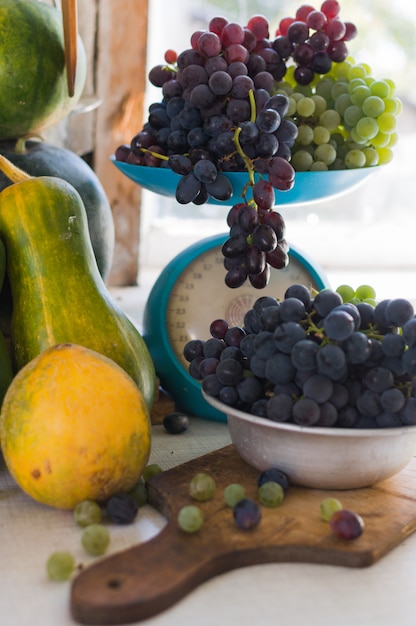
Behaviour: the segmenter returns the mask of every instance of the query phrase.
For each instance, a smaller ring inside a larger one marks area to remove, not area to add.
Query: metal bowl
[[[203,392],[204,397],[209,404],[226,414],[231,438],[236,450],[247,463],[260,471],[276,466],[287,474],[291,484],[311,488],[341,490],[367,487],[396,474],[405,467],[416,453],[416,426],[379,429],[356,429],[313,427],[303,427],[287,423],[279,423],[236,410],[222,403]]]
[[[362,183],[381,166],[356,169],[307,172],[296,172],[294,187],[289,191],[275,191],[275,205],[305,204],[322,200],[348,192]],[[176,187],[181,177],[168,168],[141,166],[118,161],[113,156],[109,158],[123,174],[144,188],[160,195],[171,197],[175,197]],[[231,181],[233,188],[233,195],[229,200],[222,202],[210,197],[208,204],[230,206],[241,201],[241,195],[249,177],[246,172],[223,173]]]

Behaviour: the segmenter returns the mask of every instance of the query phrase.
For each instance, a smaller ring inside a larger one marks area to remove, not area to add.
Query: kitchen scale
[[[227,288],[224,281],[225,272],[221,248],[229,234],[222,234],[202,240],[187,248],[174,258],[163,270],[153,286],[146,304],[143,320],[143,336],[152,358],[162,387],[174,400],[179,409],[201,417],[222,421],[226,421],[225,415],[209,405],[201,396],[201,383],[190,376],[188,372],[189,364],[182,355],[185,345],[190,339],[210,339],[209,327],[212,321],[218,318],[226,319],[230,326],[242,326],[245,312],[252,307],[257,298],[267,295],[282,299],[289,285],[299,283],[318,290],[328,285],[323,272],[294,247],[290,246],[288,266],[281,270],[272,270],[269,284],[264,289],[256,289],[248,283],[236,289]]]
[[[290,243],[288,266],[281,270],[272,270],[268,286],[262,289],[255,289],[249,282],[236,289],[227,288],[224,281],[225,273],[221,248],[229,233],[203,239],[187,248],[175,257],[160,274],[151,291],[145,307],[143,319],[143,337],[147,345],[162,387],[173,399],[177,409],[199,417],[226,422],[226,416],[205,401],[201,393],[201,383],[191,377],[188,371],[189,363],[184,359],[183,352],[186,343],[192,339],[210,339],[209,327],[212,321],[218,318],[226,319],[230,325],[242,325],[245,312],[252,307],[257,298],[267,295],[282,299],[289,285],[297,283],[319,290],[329,286],[328,280],[320,267]],[[275,205],[307,204],[345,193],[363,182],[372,172],[374,168],[364,168],[359,170],[348,170],[313,172],[297,172],[293,189],[286,192],[275,190]],[[117,161],[112,157],[113,164],[135,182],[153,192],[174,198],[176,187],[180,177],[169,169],[134,165]],[[210,198],[209,203],[228,207],[241,201],[244,186],[247,182],[247,172],[226,173],[233,186],[233,195],[226,203]]]

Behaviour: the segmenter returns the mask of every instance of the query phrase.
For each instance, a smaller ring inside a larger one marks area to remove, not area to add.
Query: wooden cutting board
[[[238,529],[233,520],[232,511],[223,501],[223,489],[232,482],[239,482],[245,485],[249,497],[256,498],[258,472],[246,464],[231,445],[154,476],[149,482],[149,501],[169,520],[163,530],[151,540],[99,561],[79,574],[73,582],[71,593],[71,612],[76,621],[86,624],[118,624],[135,622],[153,616],[171,606],[208,578],[239,567],[270,562],[304,562],[355,567],[370,566],[416,530],[416,458],[401,473],[370,488],[337,492],[290,487],[281,506],[273,509],[262,508],[262,521],[251,532]],[[183,505],[192,503],[188,493],[191,476],[200,471],[211,473],[217,484],[217,493],[213,499],[200,505],[204,512],[205,522],[196,534],[186,534],[178,528],[176,521],[178,511]],[[356,541],[342,541],[332,536],[328,524],[319,519],[319,505],[322,499],[331,495],[340,499],[344,507],[361,515],[366,523],[364,532]]]

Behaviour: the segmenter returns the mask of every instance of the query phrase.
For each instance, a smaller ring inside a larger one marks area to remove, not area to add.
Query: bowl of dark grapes
[[[139,185],[161,195],[174,197],[178,204],[223,204],[227,206],[248,202],[263,209],[264,202],[258,205],[252,186],[260,179],[270,184],[271,205],[305,204],[344,193],[364,181],[368,176],[391,160],[396,139],[396,121],[402,107],[391,79],[373,77],[370,66],[354,59],[347,47],[357,34],[357,26],[341,18],[341,6],[336,0],[324,0],[320,8],[302,4],[293,17],[283,17],[273,31],[266,16],[254,15],[244,25],[229,21],[224,17],[212,17],[205,30],[195,31],[182,51],[165,50],[163,61],[149,70],[149,83],[161,91],[160,98],[148,107],[147,118],[128,143],[118,146],[111,158],[115,166]]]
[[[315,293],[304,285],[290,285],[282,299],[261,295],[246,313],[242,326],[230,326],[225,319],[212,320],[207,339],[192,339],[185,346],[184,355],[188,362],[190,375],[201,382],[201,390],[207,402],[226,415],[232,441],[242,458],[260,471],[275,466],[287,474],[292,484],[321,489],[353,489],[372,485],[400,472],[416,453],[416,319],[412,303],[403,298],[385,299],[377,302],[372,286],[362,285],[355,290],[346,284],[334,290],[327,288]]]

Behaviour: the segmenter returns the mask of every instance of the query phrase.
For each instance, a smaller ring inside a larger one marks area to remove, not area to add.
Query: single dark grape
[[[236,385],[241,379],[243,375],[243,367],[240,362],[230,358],[226,359],[220,360],[216,369],[216,375],[220,383],[225,386],[228,385]]]
[[[236,525],[243,530],[250,530],[256,527],[259,523],[262,516],[260,507],[256,502],[248,498],[243,498],[236,503],[233,509],[233,515]]]
[[[135,520],[138,510],[138,506],[133,497],[127,494],[115,494],[107,501],[106,510],[107,514],[111,521],[118,524],[129,524]]]
[[[219,339],[223,339],[227,330],[228,330],[229,326],[228,322],[226,320],[222,319],[217,319],[213,321],[212,321],[210,325],[210,332],[211,336]]]
[[[248,274],[244,266],[239,266],[228,270],[225,276],[225,284],[230,288],[237,288],[243,285],[247,279]]]
[[[185,359],[189,362],[198,357],[203,357],[204,353],[203,351],[204,341],[197,339],[193,339],[186,343],[183,354],[184,354]]]
[[[244,264],[248,274],[252,276],[255,275],[261,274],[265,268],[266,262],[266,253],[254,244],[247,248],[244,254]]]
[[[179,204],[187,204],[193,201],[198,195],[201,189],[201,182],[192,174],[194,173],[189,173],[181,178],[178,183],[177,188],[175,194],[176,199]]]
[[[267,262],[264,270],[260,273],[255,275],[251,274],[248,277],[251,284],[254,288],[258,289],[262,289],[269,283],[270,277],[270,266]]]
[[[163,425],[166,431],[171,434],[179,434],[185,432],[189,427],[189,417],[185,414],[181,412],[175,411],[164,416],[163,421]]]
[[[168,164],[171,169],[176,173],[183,175],[189,174],[192,170],[192,162],[189,157],[179,154],[174,154],[169,157]]]
[[[257,485],[260,487],[263,483],[271,481],[280,484],[286,492],[289,488],[289,480],[287,474],[278,468],[273,467],[262,471],[259,475],[257,479]]]
[[[335,536],[341,539],[348,540],[352,540],[358,538],[363,533],[364,527],[364,521],[360,516],[352,511],[343,509],[334,512],[329,520],[330,527]]]
[[[275,200],[275,195],[273,187],[267,180],[261,179],[254,183],[252,188],[253,198],[257,206],[261,210],[267,210],[272,208],[274,204]]]

